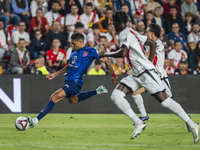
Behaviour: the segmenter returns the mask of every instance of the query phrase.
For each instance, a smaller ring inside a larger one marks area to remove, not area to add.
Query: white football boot
[[[133,125],[135,126],[134,131],[130,138],[132,140],[136,138],[141,134],[142,130],[148,129],[147,128],[147,124],[144,122],[142,122],[142,123],[136,126],[137,125]]]
[[[98,95],[99,94],[107,94],[108,92],[106,88],[102,85],[100,86],[96,89]]]
[[[194,143],[198,143],[199,139],[199,124],[197,123],[195,123],[195,128],[191,128],[191,132],[192,132],[194,140]]]
[[[38,118],[31,118],[29,115],[28,118],[28,122],[30,123],[29,127],[32,128],[37,124],[38,120],[35,120]]]

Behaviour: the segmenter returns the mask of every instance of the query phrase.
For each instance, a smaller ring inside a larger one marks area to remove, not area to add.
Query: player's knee
[[[117,89],[115,89],[111,95],[111,99],[112,101],[116,101],[116,100],[124,97],[125,95],[126,94],[121,91]]]
[[[78,98],[74,97],[73,98],[69,98],[68,97],[69,101],[70,104],[74,104],[78,103],[79,99],[78,101]]]
[[[58,94],[54,93],[50,98],[50,100],[54,102],[55,103],[57,103],[58,99]]]

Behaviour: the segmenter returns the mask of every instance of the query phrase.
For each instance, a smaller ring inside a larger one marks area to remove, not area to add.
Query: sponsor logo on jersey
[[[85,58],[88,54],[88,52],[86,51],[85,52],[84,50],[83,55]]]

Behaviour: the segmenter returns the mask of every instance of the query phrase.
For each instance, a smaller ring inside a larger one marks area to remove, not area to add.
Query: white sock
[[[145,117],[147,114],[144,106],[143,99],[141,95],[142,94],[137,94],[139,95],[132,95],[132,97],[135,103],[136,104],[139,111],[142,117]]]
[[[178,116],[190,126],[191,128],[195,128],[195,124],[189,117],[180,105],[181,104],[179,104],[175,101],[168,97],[168,98],[161,103],[161,105],[168,108]]]
[[[35,120],[36,125],[37,124],[39,120],[36,118],[38,117],[34,118]]]
[[[136,115],[131,108],[129,103],[128,102],[124,97],[125,97],[125,93],[117,89],[115,89],[112,94],[111,96],[111,100],[116,104],[119,109],[121,109],[121,111],[125,113],[135,124],[136,125],[141,124],[142,122]]]

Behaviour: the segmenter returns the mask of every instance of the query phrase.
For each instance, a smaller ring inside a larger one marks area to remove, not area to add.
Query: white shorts
[[[168,78],[169,77],[165,77],[161,78],[161,80],[163,84],[165,87],[167,96],[171,98],[173,97],[171,90],[170,84]]]
[[[125,86],[132,92],[136,91],[141,88],[144,87],[146,91],[152,95],[154,95],[165,90],[165,87],[162,82],[160,78],[154,68],[150,70],[146,70],[138,76],[130,75],[124,78],[120,81],[121,84]]]

